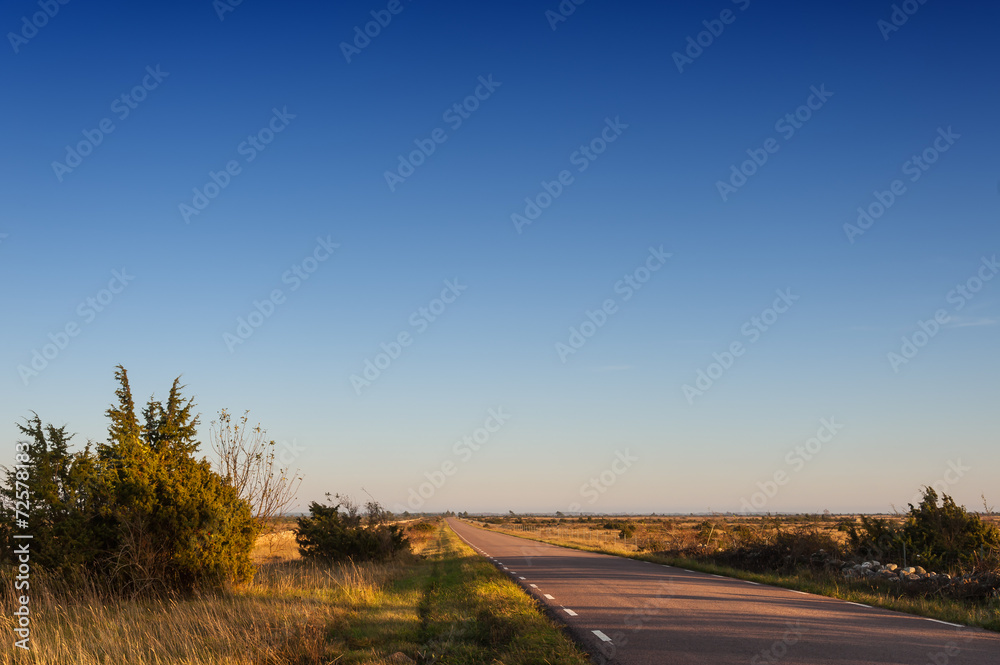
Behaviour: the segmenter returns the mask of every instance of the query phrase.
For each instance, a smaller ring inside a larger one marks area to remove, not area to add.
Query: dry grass
[[[257,545],[252,554],[253,563],[258,566],[270,563],[276,563],[299,560],[300,556],[294,533],[291,529],[280,529],[263,534],[258,538]]]
[[[354,564],[326,567],[300,560],[292,533],[286,529],[260,539],[253,557],[260,567],[253,582],[233,591],[172,600],[110,601],[93,588],[68,587],[33,571],[31,582],[31,651],[10,648],[15,639],[11,614],[14,592],[9,572],[0,574],[0,639],[8,646],[0,650],[1,665],[203,665],[376,665],[395,663],[390,657],[398,651],[420,662],[511,665],[541,663],[584,665],[587,661],[571,642],[543,615],[523,593],[461,543],[441,521],[433,531],[409,531],[415,554],[387,564]]]
[[[36,571],[32,574],[30,594],[32,614],[31,651],[6,648],[0,651],[0,664],[87,665],[128,663],[132,665],[190,664],[265,665],[291,663],[305,665],[329,663],[340,654],[331,651],[330,636],[347,628],[358,607],[379,604],[386,588],[406,573],[409,563],[347,565],[331,568],[300,561],[291,531],[261,537],[253,556],[261,566],[253,582],[236,590],[190,598],[168,600],[116,601],[105,598],[93,588],[68,588]],[[2,575],[0,637],[7,646],[15,641],[11,613],[15,596],[9,574]]]

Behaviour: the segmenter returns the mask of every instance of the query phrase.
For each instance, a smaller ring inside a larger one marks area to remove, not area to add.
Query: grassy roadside
[[[231,591],[184,598],[135,601],[107,600],[92,588],[68,588],[38,572],[31,579],[32,650],[13,649],[13,581],[0,574],[0,639],[9,646],[0,650],[0,665],[103,665],[110,662],[137,665],[360,665],[431,663],[584,665],[588,660],[518,587],[464,545],[442,520],[431,533],[413,531],[414,554],[393,563],[322,566],[299,560],[293,534],[286,530],[260,539],[255,556],[260,567],[253,583]],[[399,651],[409,659],[392,658]]]
[[[952,623],[977,627],[1000,632],[1000,600],[987,604],[971,604],[945,598],[917,598],[900,595],[891,583],[872,581],[850,581],[838,578],[832,574],[820,575],[805,571],[788,574],[778,573],[756,573],[684,557],[666,556],[642,552],[628,551],[621,547],[596,546],[557,538],[536,538],[521,532],[492,527],[492,531],[579,550],[595,552],[667,565],[821,595],[926,617]]]
[[[85,586],[67,586],[37,571],[31,578],[31,647],[28,651],[12,648],[14,622],[10,612],[10,580],[4,579],[0,605],[4,610],[0,622],[0,638],[9,648],[0,649],[0,663],[43,665],[104,665],[108,663],[128,663],[132,665],[281,665],[325,665],[339,655],[331,650],[330,636],[346,630],[355,607],[380,602],[383,588],[407,574],[407,563],[346,565],[328,569],[292,559],[281,559],[262,566],[253,582],[239,589],[190,597],[137,600],[110,599]]]
[[[393,596],[415,614],[416,622],[411,631],[398,623],[384,621],[377,610],[352,622],[355,632],[353,639],[361,638],[391,644],[398,650],[420,662],[441,663],[525,665],[529,664],[582,665],[590,661],[555,624],[541,613],[533,601],[519,588],[462,542],[444,523],[424,551],[426,560],[418,573],[397,581],[388,592],[391,607]],[[347,654],[339,663],[368,662],[352,660]]]

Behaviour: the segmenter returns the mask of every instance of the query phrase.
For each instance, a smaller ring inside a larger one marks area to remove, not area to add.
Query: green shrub
[[[87,573],[114,591],[131,594],[227,585],[249,579],[254,574],[249,555],[258,531],[248,506],[206,460],[196,458],[198,417],[193,414],[194,401],[181,398],[179,380],[175,380],[165,404],[150,399],[142,413],[145,423],[140,425],[125,369],[118,366],[118,403],[106,411],[111,421],[108,442],[71,453],[66,429],[43,425],[37,414],[18,428],[28,439],[17,444],[23,469],[7,470],[0,521],[8,538],[14,526],[18,473],[26,477],[30,507],[28,520],[33,563],[64,575]]]
[[[387,514],[377,502],[368,502],[364,516],[350,499],[336,494],[337,504],[310,502],[309,516],[297,518],[296,539],[301,555],[306,558],[330,562],[350,560],[357,561],[377,561],[390,559],[409,549],[409,543],[400,527],[387,523]]]
[[[902,563],[903,546],[900,526],[885,518],[861,516],[859,525],[854,522],[841,522],[837,529],[848,534],[847,548],[850,554],[860,558],[877,560],[883,563],[894,562],[898,559]]]
[[[422,521],[410,527],[412,531],[421,532],[428,532],[435,531],[438,527],[432,522]]]
[[[956,504],[950,496],[943,494],[940,499],[933,488],[925,487],[922,502],[917,507],[911,505],[902,533],[902,538],[913,557],[926,567],[967,567],[979,557],[986,557],[993,551],[1000,549],[1000,529],[981,520],[979,516]]]
[[[637,528],[634,524],[627,522],[622,524],[622,526],[619,532],[619,538],[622,539],[630,538],[634,536],[636,532]]]
[[[82,452],[70,452],[69,443],[74,435],[66,433],[66,427],[44,426],[38,415],[34,414],[25,424],[16,425],[25,438],[16,444],[16,460],[24,468],[7,469],[5,487],[1,491],[3,498],[3,519],[5,538],[9,537],[18,515],[14,512],[17,508],[27,515],[28,528],[21,526],[16,530],[32,534],[31,551],[32,563],[59,574],[68,575],[92,563],[97,552],[91,521],[95,515],[89,489],[95,485],[96,471],[89,444]],[[4,554],[10,556],[11,548],[5,547]]]
[[[925,487],[923,497],[918,506],[909,505],[909,510],[903,525],[897,525],[884,518],[861,516],[859,524],[842,522],[838,528],[848,534],[849,553],[861,558],[870,558],[885,562],[918,564],[933,569],[968,569],[978,561],[989,560],[1000,548],[1000,531],[995,526],[982,521],[979,516],[957,505],[949,495],[939,496],[933,488]]]

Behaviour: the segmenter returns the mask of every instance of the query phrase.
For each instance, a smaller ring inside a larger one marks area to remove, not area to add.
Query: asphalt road
[[[985,631],[824,597],[630,559],[563,548],[485,530],[451,518],[447,522],[464,541],[491,561],[564,622],[597,662],[627,665],[761,664],[914,665],[1000,665],[1000,635]]]

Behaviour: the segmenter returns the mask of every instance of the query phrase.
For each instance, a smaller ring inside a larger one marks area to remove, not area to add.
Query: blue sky
[[[219,409],[250,410],[304,472],[303,503],[330,492],[371,493],[391,508],[517,511],[736,511],[747,504],[772,511],[882,511],[908,503],[921,485],[936,483],[969,507],[997,498],[998,451],[995,418],[1000,283],[990,262],[1000,246],[995,74],[997,9],[976,3],[922,4],[892,31],[893,3],[726,2],[624,6],[590,0],[556,21],[557,1],[496,3],[349,2],[314,6],[245,1],[225,12],[211,2],[52,4],[16,0],[0,13],[7,44],[0,75],[8,99],[0,142],[2,300],[0,418],[11,455],[18,421],[33,411],[90,439],[103,440],[117,363],[129,369],[137,399],[163,394],[180,374],[208,423]],[[862,233],[844,227],[888,200],[895,180],[897,195]],[[527,198],[545,206],[530,224],[519,223]],[[366,386],[366,360],[384,367]],[[376,36],[345,50],[366,27]]]

